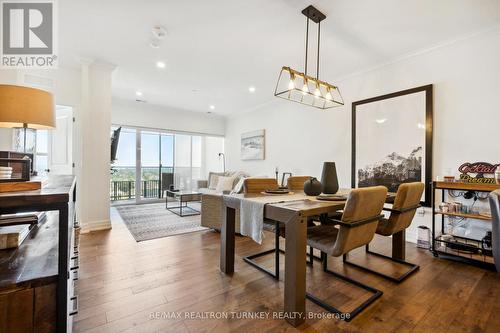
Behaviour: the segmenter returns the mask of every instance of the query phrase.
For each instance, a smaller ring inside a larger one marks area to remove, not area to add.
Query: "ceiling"
[[[214,113],[224,115],[249,110],[274,98],[273,93],[280,69],[284,64],[303,71],[305,27],[305,17],[299,12],[311,3],[328,16],[322,23],[321,58],[321,78],[332,83],[338,78],[459,37],[484,30],[500,24],[500,1],[496,0],[330,0],[318,1],[288,0],[199,0],[195,1],[163,0],[59,0],[59,49],[61,66],[76,66],[75,56],[97,58],[116,64],[117,68],[113,74],[113,95],[119,98],[135,101],[137,89],[143,93],[142,98],[149,103],[200,112],[211,111],[208,105],[215,105]],[[151,28],[158,24],[167,28],[167,36],[161,42],[161,47],[155,50],[149,46],[152,37]],[[311,45],[310,70],[315,70],[314,51]],[[157,61],[165,61],[166,69],[160,69],[155,66]],[[253,94],[247,90],[250,86],[257,88]],[[316,39],[314,25],[312,41]]]

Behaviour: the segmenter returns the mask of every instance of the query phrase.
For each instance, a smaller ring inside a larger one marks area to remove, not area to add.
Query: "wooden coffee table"
[[[183,217],[187,216],[200,215],[201,213],[200,211],[194,208],[189,206],[188,203],[193,202],[201,202],[201,198],[202,194],[198,192],[194,191],[175,191],[167,190],[166,201],[166,209],[174,213],[179,216]],[[174,206],[169,205],[169,198],[174,198]]]

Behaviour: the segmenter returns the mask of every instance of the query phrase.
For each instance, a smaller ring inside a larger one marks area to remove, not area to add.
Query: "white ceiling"
[[[321,78],[332,83],[338,78],[444,42],[500,24],[500,0],[329,0],[318,1],[288,0],[88,0],[63,0],[59,2],[59,46],[62,65],[74,66],[75,55],[103,59],[118,66],[113,75],[113,94],[120,98],[136,100],[135,91],[140,90],[148,103],[201,112],[209,112],[209,105],[215,105],[215,113],[225,115],[253,108],[272,99],[280,68],[283,64],[303,71],[305,17],[299,12],[311,3],[328,16],[322,23],[321,60]],[[163,25],[169,32],[159,49],[152,49],[149,44],[152,37],[151,28],[158,24]],[[154,64],[160,60],[166,62],[166,68],[161,71]],[[256,87],[256,93],[250,94],[247,89],[251,85]],[[309,67],[313,71],[315,62],[312,58]]]

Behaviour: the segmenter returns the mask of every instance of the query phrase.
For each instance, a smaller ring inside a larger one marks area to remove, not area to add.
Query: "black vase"
[[[304,193],[309,196],[318,196],[322,191],[322,184],[316,178],[312,177],[309,180],[304,183]]]
[[[324,162],[321,180],[321,182],[323,186],[323,193],[328,194],[336,194],[339,188],[337,175],[335,162]]]

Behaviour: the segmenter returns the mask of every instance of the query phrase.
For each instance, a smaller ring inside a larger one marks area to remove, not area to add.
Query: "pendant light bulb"
[[[321,93],[318,87],[317,86],[314,92],[315,98],[319,98],[321,95]]]
[[[308,93],[309,91],[308,87],[306,83],[305,82],[302,88],[302,94],[304,95]]]
[[[327,100],[331,100],[333,99],[331,93],[329,88],[325,96],[325,97]]]
[[[289,90],[295,89],[295,85],[293,80],[291,79],[289,82],[288,86]]]

